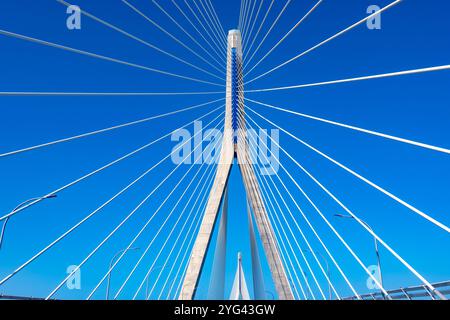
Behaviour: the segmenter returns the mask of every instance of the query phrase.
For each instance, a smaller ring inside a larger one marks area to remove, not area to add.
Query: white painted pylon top
[[[250,297],[242,265],[242,255],[239,251],[238,256],[238,262],[237,269],[232,289],[230,296],[230,300],[250,300]]]
[[[240,48],[241,46],[241,34],[240,30],[234,29],[232,30],[230,30],[228,34],[228,39],[229,47],[232,48]]]

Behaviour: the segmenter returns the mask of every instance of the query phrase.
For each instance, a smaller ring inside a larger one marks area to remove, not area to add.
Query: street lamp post
[[[376,237],[374,237],[375,251],[377,259],[377,264],[379,276],[379,280],[381,287],[385,287],[383,285],[383,279],[382,274],[380,257],[378,245],[378,241],[377,241]],[[348,216],[339,214],[335,214],[335,217],[347,219],[351,219],[356,220],[353,216]],[[363,220],[359,219],[363,224],[373,232],[373,230],[371,226]],[[383,298],[384,297],[384,293],[382,293]]]
[[[139,247],[132,247],[134,248],[123,249],[119,251],[114,255],[109,264],[109,269],[107,270],[111,270],[112,266],[112,265],[116,259],[119,255],[125,252],[139,250]],[[112,270],[108,275],[106,291],[106,300],[109,300],[109,298],[110,284]]]
[[[149,298],[148,294],[149,286],[149,280],[152,273],[157,270],[163,270],[167,267],[163,266],[156,266],[158,267],[154,267],[149,273],[146,280],[146,292],[145,296],[147,301]]]
[[[324,255],[319,252],[318,253],[322,258],[325,262],[327,270],[326,271],[327,275],[329,282],[328,280],[329,296],[329,300],[332,300],[331,282],[331,279],[329,265],[328,261],[324,256]],[[307,249],[303,249],[302,251],[312,253],[310,254],[315,254],[317,253]]]
[[[57,197],[57,195],[55,194],[51,194],[53,195],[50,195],[42,197],[37,197],[29,199],[21,203],[17,206],[16,206],[12,212],[14,212],[18,210],[27,204],[35,201],[39,201],[47,199],[52,199]],[[1,248],[3,243],[5,231],[10,218],[12,217],[10,216],[8,216],[4,221],[1,231],[0,236],[0,250]]]

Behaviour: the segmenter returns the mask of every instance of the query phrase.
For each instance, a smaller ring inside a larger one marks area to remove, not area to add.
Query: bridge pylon
[[[241,34],[239,30],[231,30],[228,35],[225,125],[224,130],[221,153],[216,175],[209,197],[202,222],[191,255],[179,299],[184,300],[190,300],[194,299],[199,280],[218,215],[224,197],[233,163],[237,159],[245,188],[247,199],[254,217],[271,274],[279,300],[294,300],[293,294],[277,247],[275,235],[269,219],[252,163],[246,136],[243,79],[243,59]]]

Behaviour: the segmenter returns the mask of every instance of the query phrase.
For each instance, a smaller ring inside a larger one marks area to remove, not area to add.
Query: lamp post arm
[[[17,206],[16,206],[12,212],[13,213],[15,212],[27,204],[35,201],[39,201],[50,198],[50,196],[46,196],[44,197],[37,197],[29,199],[25,201],[24,201]],[[5,232],[6,228],[7,225],[11,216],[9,216],[4,219],[4,220],[0,235],[0,249],[1,249],[3,242]],[[56,195],[52,195],[51,198],[56,197]]]

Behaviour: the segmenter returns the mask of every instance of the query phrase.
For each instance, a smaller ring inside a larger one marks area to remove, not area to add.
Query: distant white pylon
[[[235,277],[232,289],[230,296],[230,300],[250,300],[250,297],[243,270],[242,265],[242,257],[241,253],[238,253],[238,263]]]

